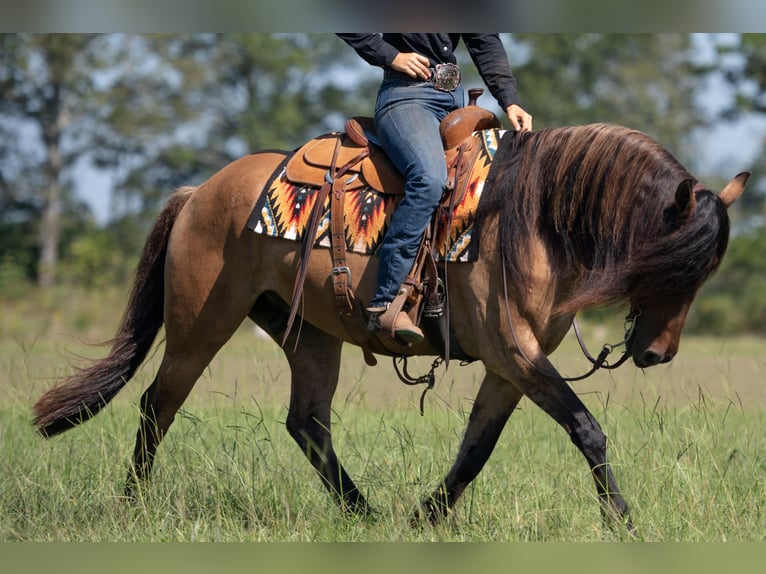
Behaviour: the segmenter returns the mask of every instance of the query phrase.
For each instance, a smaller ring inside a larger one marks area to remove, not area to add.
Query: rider
[[[378,252],[379,260],[376,292],[367,309],[371,317],[370,326],[373,330],[382,329],[409,343],[420,342],[424,335],[404,311],[386,313],[412,266],[423,234],[443,194],[447,178],[444,150],[439,132],[440,121],[450,112],[464,106],[464,96],[454,50],[462,39],[483,80],[508,117],[515,131],[532,130],[532,117],[519,104],[514,77],[502,43],[497,34],[451,34],[439,33],[383,34],[337,34],[369,64],[382,67],[385,72],[378,92],[375,110],[375,122],[379,143],[394,164],[405,176],[404,197],[394,214]]]

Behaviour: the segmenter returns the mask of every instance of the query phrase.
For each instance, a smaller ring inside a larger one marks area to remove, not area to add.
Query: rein
[[[630,355],[627,349],[627,343],[633,334],[636,322],[641,313],[640,308],[631,308],[624,321],[624,338],[619,342],[611,344],[607,343],[603,345],[598,357],[594,358],[588,350],[580,331],[576,317],[573,321],[574,332],[582,352],[592,365],[591,369],[582,375],[571,377],[561,377],[563,381],[574,382],[586,379],[600,369],[614,370],[623,365]],[[424,400],[427,392],[433,388],[435,383],[435,371],[445,360],[439,356],[433,361],[429,370],[426,374],[416,377],[409,374],[407,366],[408,356],[393,356],[393,366],[400,381],[407,385],[413,386],[423,384],[427,385],[420,397],[420,415],[424,415]],[[516,348],[525,361],[538,373],[548,374],[527,356],[519,343],[511,317],[508,301],[507,276],[504,258],[502,267],[503,275],[503,285],[506,313]],[[614,349],[625,346],[622,356],[613,364],[607,363],[607,359]],[[399,362],[403,364],[399,368]]]
[[[429,371],[424,375],[417,377],[412,377],[409,373],[407,367],[407,355],[399,357],[394,356],[393,361],[394,368],[398,377],[404,384],[412,386],[422,384],[427,385],[420,397],[420,415],[424,416],[424,400],[427,392],[433,388],[435,383],[434,371],[445,361],[442,357],[437,357],[432,363]],[[402,366],[401,371],[396,360],[402,362]]]
[[[627,349],[627,343],[632,335],[635,328],[635,322],[641,313],[640,309],[631,309],[624,322],[625,334],[623,340],[617,343],[611,344],[604,344],[598,357],[594,359],[589,352],[581,335],[577,321],[573,319],[573,326],[576,337],[582,351],[586,357],[593,365],[590,371],[577,377],[564,377],[563,380],[568,381],[577,381],[585,379],[595,373],[598,369],[603,368],[609,370],[615,369],[619,367],[628,359],[630,355]],[[617,347],[626,346],[621,357],[613,364],[607,364],[606,359]]]
[[[622,341],[612,344],[605,344],[596,359],[589,352],[581,335],[577,321],[573,320],[573,327],[579,345],[583,353],[593,366],[589,371],[581,375],[573,377],[560,377],[565,381],[572,382],[586,379],[602,368],[610,370],[620,367],[630,356],[627,346],[627,342],[633,334],[636,321],[641,313],[640,308],[635,309],[631,308],[624,322],[625,333]],[[514,342],[521,356],[537,373],[547,374],[534,362],[528,357],[519,343],[512,320],[508,302],[507,277],[505,259],[502,257],[503,287],[506,313]],[[613,364],[607,364],[607,357],[617,348],[625,346],[622,356]]]

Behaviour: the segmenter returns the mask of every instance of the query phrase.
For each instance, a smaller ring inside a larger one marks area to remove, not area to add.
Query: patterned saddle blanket
[[[476,131],[472,137],[476,138],[480,150],[471,169],[465,192],[461,200],[454,208],[451,227],[448,231],[445,224],[438,227],[443,230],[440,237],[435,238],[439,259],[448,262],[474,262],[478,255],[478,238],[474,233],[474,222],[476,211],[491,164],[504,131],[498,128]],[[256,233],[296,241],[302,240],[320,188],[311,185],[289,182],[285,168],[289,157],[276,171],[258,199],[246,227]],[[369,255],[374,255],[384,236],[393,213],[402,196],[379,193],[368,185],[347,191],[344,205],[345,235],[347,251]],[[330,248],[330,202],[329,197],[323,207],[324,211],[317,231],[315,247]],[[440,209],[436,215],[446,221],[449,215]]]

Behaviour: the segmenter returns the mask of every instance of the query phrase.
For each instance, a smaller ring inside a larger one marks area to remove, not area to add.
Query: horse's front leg
[[[608,523],[614,519],[625,524],[629,531],[634,530],[629,518],[628,507],[618,488],[606,456],[607,440],[599,424],[583,403],[546,358],[537,361],[538,369],[533,369],[526,365],[526,375],[518,378],[515,382],[530,399],[564,428],[574,443],[586,458],[594,478],[601,505],[602,514]]]
[[[491,372],[487,372],[472,408],[465,434],[455,461],[442,483],[422,504],[421,509],[415,514],[415,522],[426,519],[433,524],[448,513],[468,485],[479,473],[491,454],[506,423],[522,396],[521,392],[509,382]]]

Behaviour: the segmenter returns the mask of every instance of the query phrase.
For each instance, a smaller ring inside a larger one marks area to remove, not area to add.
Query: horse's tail
[[[89,419],[96,414],[125,386],[147,355],[163,322],[164,276],[164,266],[169,236],[175,220],[195,188],[186,186],[176,191],[170,198],[158,218],[145,243],[136,272],[130,297],[115,338],[110,341],[111,349],[106,357],[62,380],[43,395],[34,406],[35,417],[34,424],[43,436],[50,437],[67,430]]]

